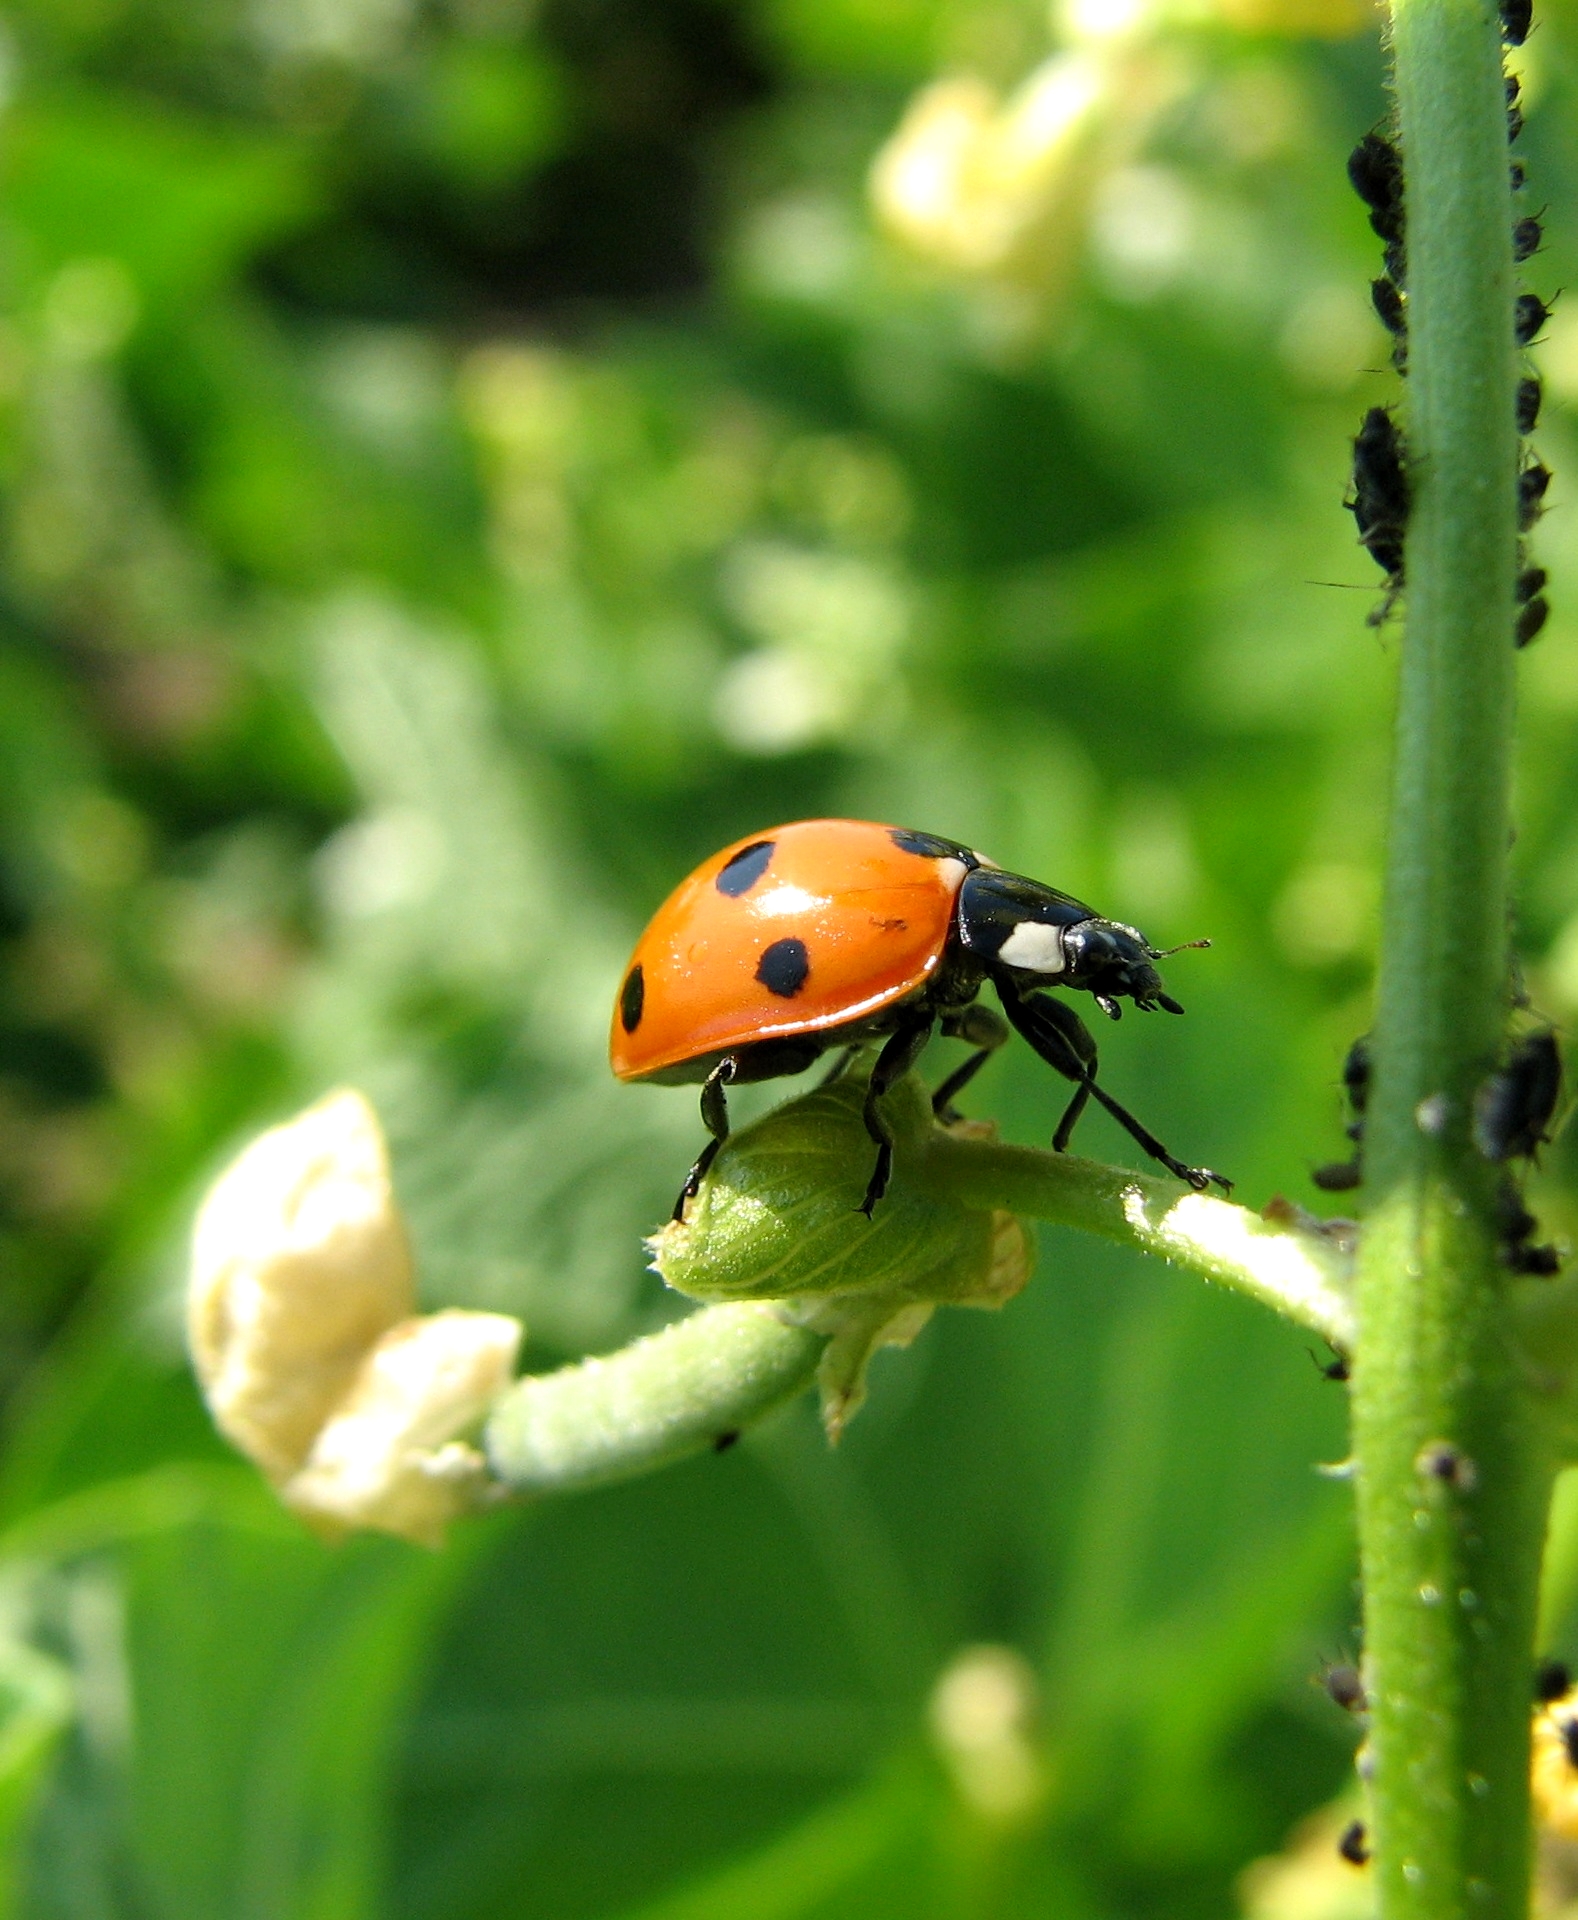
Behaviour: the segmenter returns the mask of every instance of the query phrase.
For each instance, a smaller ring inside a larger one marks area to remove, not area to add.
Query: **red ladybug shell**
[[[886,825],[850,820],[816,820],[774,828],[727,846],[696,869],[659,909],[635,948],[611,1026],[610,1058],[619,1079],[636,1080],[744,1045],[839,1026],[868,1016],[922,987],[943,958],[966,865],[962,859],[907,850]]]

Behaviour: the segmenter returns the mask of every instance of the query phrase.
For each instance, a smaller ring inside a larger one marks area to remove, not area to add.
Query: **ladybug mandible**
[[[1077,1086],[1052,1140],[1063,1151],[1088,1100],[1095,1097],[1149,1155],[1195,1189],[1232,1186],[1221,1174],[1185,1165],[1096,1082],[1096,1043],[1073,1009],[1044,990],[1059,987],[1089,991],[1105,1015],[1118,1019],[1121,999],[1181,1014],[1151,963],[1164,955],[1132,927],[1106,919],[1067,894],[1006,871],[955,841],[920,832],[853,820],[815,820],[778,827],[726,847],[695,870],[659,909],[635,948],[613,1012],[611,1066],[620,1080],[701,1085],[701,1114],[712,1137],[688,1175],[674,1212],[678,1220],[729,1131],[725,1088],[800,1073],[826,1050],[881,1041],[862,1115],[877,1156],[861,1210],[869,1215],[888,1185],[894,1152],[881,1098],[913,1065],[936,1028],[977,1048],[936,1090],[932,1106],[940,1116],[1008,1034],[1008,1026],[976,997],[990,979],[1010,1024],[1053,1069]]]

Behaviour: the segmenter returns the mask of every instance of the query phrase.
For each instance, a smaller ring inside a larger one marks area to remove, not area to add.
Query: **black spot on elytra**
[[[754,977],[776,996],[789,998],[797,994],[804,985],[809,974],[809,957],[805,943],[792,937],[775,941],[763,951]]]
[[[626,1033],[633,1033],[641,1021],[644,1005],[644,977],[642,967],[638,964],[631,969],[624,982],[620,997],[620,1013],[621,1023]]]
[[[972,869],[979,863],[968,849],[947,839],[916,830],[904,829],[891,829],[890,837],[895,845],[902,850],[923,857],[935,859],[954,858],[962,860]]]
[[[716,875],[715,884],[720,892],[731,897],[737,897],[747,893],[766,870],[775,849],[775,841],[765,840],[753,843],[737,852]]]

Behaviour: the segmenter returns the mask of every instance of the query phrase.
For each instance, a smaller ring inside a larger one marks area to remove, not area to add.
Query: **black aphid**
[[[1504,1175],[1497,1189],[1495,1203],[1499,1262],[1510,1271],[1528,1277],[1552,1277],[1561,1270],[1562,1256],[1554,1245],[1531,1245],[1539,1223],[1525,1205],[1515,1180],[1510,1173]],[[1557,1690],[1558,1694],[1568,1690],[1564,1685]]]
[[[1382,275],[1371,282],[1371,293],[1374,310],[1384,326],[1395,336],[1405,335],[1407,325],[1405,299],[1398,286],[1388,277]]]
[[[1535,294],[1525,293],[1516,298],[1514,311],[1516,344],[1526,348],[1535,341],[1549,318],[1551,308]]]
[[[1539,419],[1542,397],[1542,388],[1539,379],[1533,376],[1526,376],[1518,382],[1516,393],[1516,421],[1518,432],[1522,435],[1528,435],[1534,431]]]
[[[1523,1276],[1537,1278],[1553,1278],[1561,1272],[1562,1256],[1556,1245],[1522,1245],[1500,1249],[1501,1262],[1511,1271]]]
[[[1367,1703],[1361,1675],[1355,1666],[1344,1663],[1328,1667],[1322,1676],[1324,1689],[1333,1702],[1347,1712],[1356,1713],[1364,1711]]]
[[[1338,1193],[1356,1190],[1362,1183],[1362,1166],[1360,1160],[1356,1157],[1350,1161],[1326,1163],[1313,1169],[1310,1176],[1312,1183],[1324,1192]]]
[[[1509,45],[1522,46],[1532,25],[1532,0],[1500,0],[1501,38]]]
[[[1404,542],[1410,498],[1403,440],[1388,409],[1374,406],[1367,411],[1353,445],[1353,494],[1347,504],[1355,518],[1359,541],[1382,568],[1392,585],[1401,585],[1404,563]]]
[[[1538,460],[1521,471],[1518,477],[1518,524],[1521,531],[1529,531],[1543,510],[1544,499],[1552,478],[1551,471]]]
[[[1547,601],[1542,597],[1536,597],[1523,606],[1516,619],[1514,633],[1515,647],[1522,649],[1535,639],[1542,630],[1548,619],[1550,609]]]
[[[1369,1863],[1370,1855],[1364,1822],[1354,1819],[1347,1825],[1339,1839],[1337,1849],[1340,1857],[1356,1867],[1361,1867]]]
[[[1561,1093],[1562,1061],[1554,1030],[1542,1029],[1524,1036],[1513,1045],[1505,1064],[1483,1082],[1475,1098],[1474,1133],[1477,1146],[1486,1159],[1499,1163],[1515,1158],[1531,1158],[1550,1136],[1549,1130]]]
[[[1316,1168],[1311,1175],[1312,1182],[1323,1191],[1334,1192],[1352,1191],[1362,1183],[1361,1150],[1371,1077],[1370,1037],[1366,1034],[1357,1037],[1348,1050],[1343,1067],[1343,1083],[1352,1115],[1345,1128],[1346,1135],[1355,1145],[1355,1154],[1349,1162],[1330,1163]],[[1382,409],[1371,409],[1372,414],[1380,414],[1389,420]],[[1366,416],[1367,427],[1371,416]]]
[[[1358,1141],[1362,1136],[1362,1117],[1366,1114],[1372,1073],[1372,1063],[1368,1034],[1361,1034],[1351,1045],[1344,1060],[1343,1081],[1346,1094],[1357,1118],[1349,1127],[1349,1136]]]
[[[1368,208],[1372,229],[1384,242],[1399,243],[1403,240],[1403,168],[1400,154],[1394,144],[1378,133],[1370,132],[1363,136],[1350,155],[1347,164],[1348,176],[1355,191]]]
[[[1513,259],[1518,263],[1524,262],[1539,250],[1543,239],[1543,230],[1541,222],[1537,217],[1530,215],[1519,219],[1512,225]]]

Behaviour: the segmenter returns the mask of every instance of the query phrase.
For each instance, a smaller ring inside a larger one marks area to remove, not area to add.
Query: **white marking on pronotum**
[[[1045,974],[1055,974],[1065,970],[1066,962],[1059,928],[1032,921],[1024,921],[1017,926],[995,956],[999,962],[1018,969]]]
[[[968,871],[964,862],[954,857],[944,857],[938,861],[938,872],[951,892],[957,892],[964,880]]]

